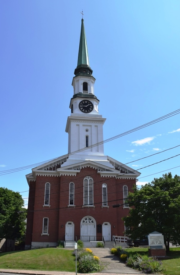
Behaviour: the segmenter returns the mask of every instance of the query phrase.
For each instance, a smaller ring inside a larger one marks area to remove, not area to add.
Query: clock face
[[[91,101],[87,100],[82,100],[79,104],[79,108],[82,112],[86,113],[90,113],[93,109],[94,107]]]

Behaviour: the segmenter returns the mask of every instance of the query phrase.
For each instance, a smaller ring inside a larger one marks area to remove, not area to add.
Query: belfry
[[[73,246],[74,241],[80,239],[90,247],[97,241],[102,241],[111,242],[115,236],[124,236],[125,227],[121,217],[128,215],[129,207],[126,201],[128,194],[136,183],[136,179],[139,175],[139,172],[104,154],[103,131],[105,120],[99,112],[99,100],[96,95],[95,88],[95,79],[93,75],[93,71],[90,66],[84,23],[82,18],[77,66],[74,71],[74,76],[72,80],[73,92],[69,106],[70,110],[65,129],[68,134],[68,153],[44,164],[37,167],[33,168],[31,173],[25,176],[29,185],[29,195],[27,225],[26,240],[26,248],[56,246],[59,240],[63,241],[66,246]],[[121,207],[114,209],[111,205],[121,203]]]

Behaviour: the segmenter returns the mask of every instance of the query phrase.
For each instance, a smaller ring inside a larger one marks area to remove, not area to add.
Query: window
[[[49,218],[43,218],[43,223],[42,234],[48,234],[49,220]]]
[[[89,147],[89,136],[86,136],[86,147]]]
[[[86,205],[92,205],[94,204],[93,193],[93,180],[92,178],[88,176],[89,177],[84,178],[83,183],[83,204]]]
[[[123,206],[124,208],[128,208],[129,206],[127,202],[128,192],[128,186],[124,185],[123,188]]]
[[[87,92],[88,90],[88,83],[87,82],[83,82],[83,93],[84,91]]]
[[[74,205],[74,184],[72,181],[69,185],[69,205]]]
[[[46,183],[45,186],[44,201],[44,205],[50,205],[50,183]]]
[[[71,106],[71,113],[73,113],[73,103]]]
[[[107,184],[103,184],[102,187],[102,204],[103,206],[107,206],[108,205],[107,194]]]

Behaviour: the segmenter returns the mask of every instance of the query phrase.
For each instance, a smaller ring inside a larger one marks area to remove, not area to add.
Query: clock
[[[90,113],[93,109],[94,107],[91,101],[87,100],[82,100],[79,104],[79,108],[82,112],[86,113]]]

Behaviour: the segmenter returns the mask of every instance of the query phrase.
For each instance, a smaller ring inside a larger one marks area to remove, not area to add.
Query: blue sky
[[[179,108],[180,96],[180,53],[179,49],[180,41],[180,1],[155,1],[134,1],[118,0],[108,1],[40,0],[1,0],[0,5],[0,91],[1,95],[0,110],[1,133],[0,138],[0,172],[5,170],[23,166],[51,159],[67,153],[68,136],[65,132],[66,118],[70,114],[69,103],[73,93],[71,83],[77,62],[81,17],[80,11],[84,11],[85,27],[91,68],[96,79],[95,94],[100,100],[99,111],[107,120],[104,126],[104,139],[114,136],[166,114]],[[105,144],[105,153],[110,156],[124,163],[180,144],[180,114],[169,119],[124,137]],[[160,177],[162,173],[151,176],[146,176],[164,170],[172,171],[173,175],[180,174],[180,168],[171,170],[172,167],[180,165],[180,156],[142,170],[139,182],[150,182],[155,177]],[[13,173],[0,177],[0,185],[19,192],[28,190],[28,185],[24,176],[32,170],[28,169],[17,173]],[[180,153],[180,147],[150,158],[132,163],[130,167],[137,169]],[[28,193],[24,192],[22,197],[27,198]]]

